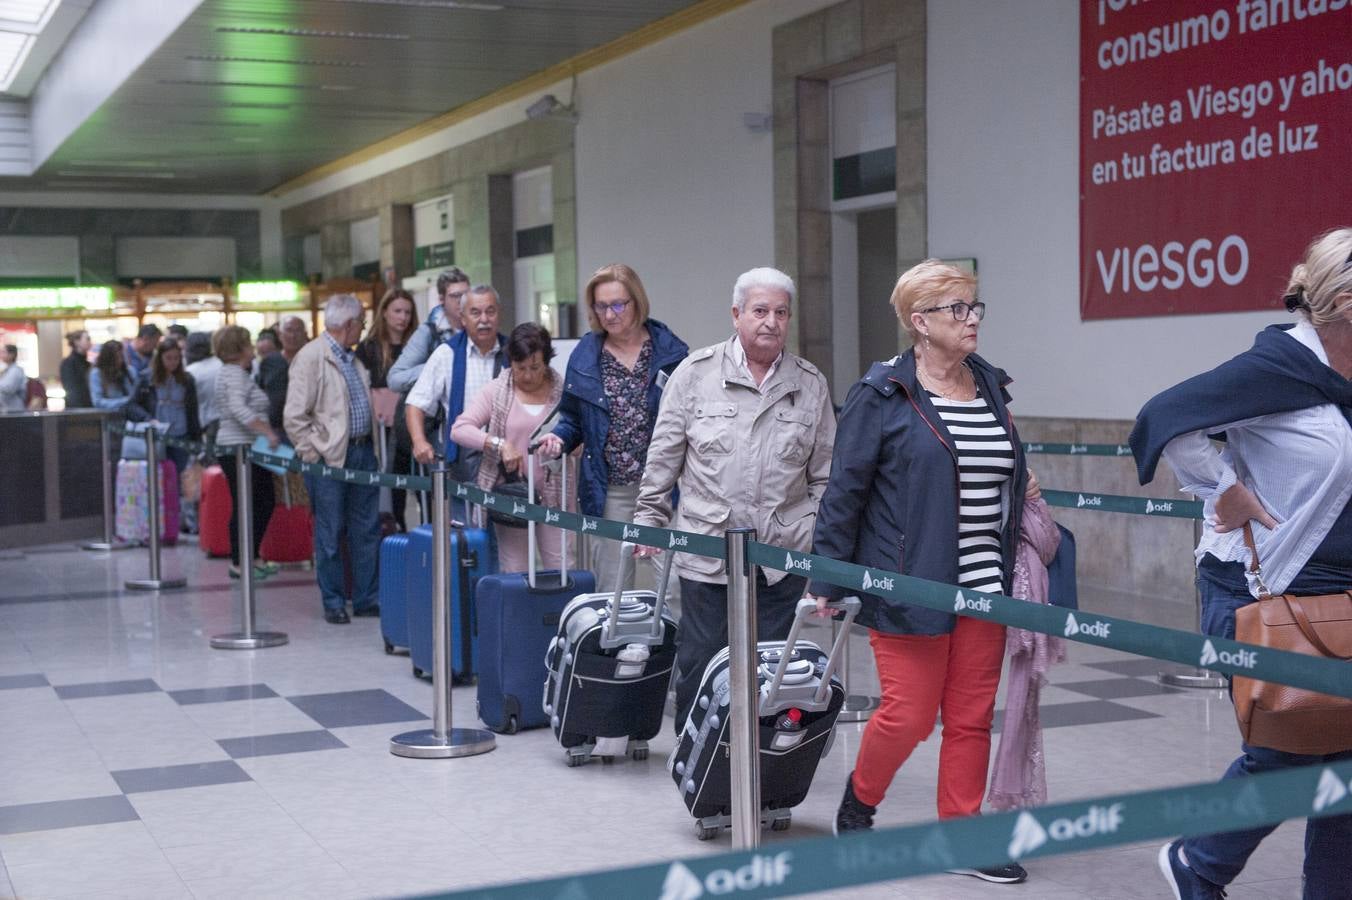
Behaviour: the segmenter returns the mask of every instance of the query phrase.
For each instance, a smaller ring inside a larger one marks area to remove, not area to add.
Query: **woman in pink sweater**
[[[525,473],[524,466],[530,438],[558,404],[563,380],[549,365],[553,352],[549,332],[536,323],[524,323],[513,329],[505,349],[511,366],[474,397],[452,426],[451,439],[460,446],[483,452],[476,485],[485,490],[493,490],[508,474]],[[500,572],[518,572],[527,570],[527,529],[495,525]],[[537,526],[538,568],[561,569],[560,531],[553,527]],[[535,484],[540,503],[557,508],[563,506],[559,473],[546,470],[537,457],[535,464]]]

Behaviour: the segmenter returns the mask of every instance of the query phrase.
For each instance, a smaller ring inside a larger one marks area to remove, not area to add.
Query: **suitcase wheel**
[[[649,758],[649,751],[647,747],[636,748],[630,752],[633,760],[638,761],[642,761]]]
[[[412,665],[412,673],[415,678],[422,679],[427,675],[416,665]]]
[[[502,733],[509,735],[517,733],[519,729],[518,721],[516,716],[512,714],[502,728]]]
[[[566,755],[566,763],[568,767],[578,767],[584,765],[590,761],[590,754],[582,753],[576,753],[568,752]]]
[[[384,651],[386,655],[393,655],[395,649],[391,642],[383,638]]]
[[[697,838],[701,841],[706,841],[714,839],[724,830],[718,826],[707,826],[696,822],[696,830]]]
[[[792,821],[790,816],[784,816],[786,817],[775,819],[771,822],[770,827],[771,831],[779,832],[780,831],[786,831],[791,827]]]

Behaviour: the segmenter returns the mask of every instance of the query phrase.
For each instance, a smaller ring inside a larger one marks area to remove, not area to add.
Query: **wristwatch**
[[[504,444],[504,439],[499,436],[493,436],[491,439],[494,450],[500,453]]]

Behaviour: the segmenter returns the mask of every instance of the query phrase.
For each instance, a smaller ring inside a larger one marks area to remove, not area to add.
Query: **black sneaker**
[[[1023,867],[1015,863],[1010,863],[1004,865],[985,868],[964,868],[947,870],[952,874],[969,875],[992,883],[1011,884],[1023,883],[1027,878],[1028,874]]]
[[[850,832],[870,831],[873,827],[873,817],[876,813],[878,807],[866,805],[856,797],[853,790],[851,778],[848,782],[833,825],[833,833],[838,836]]]
[[[1182,840],[1176,840],[1163,846],[1158,853],[1158,866],[1172,890],[1175,900],[1219,900],[1226,896],[1225,889],[1201,877],[1189,867],[1182,852]]]

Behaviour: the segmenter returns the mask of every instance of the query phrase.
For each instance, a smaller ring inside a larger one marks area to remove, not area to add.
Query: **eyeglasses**
[[[983,321],[987,305],[981,301],[970,303],[960,301],[947,305],[928,308],[919,310],[920,313],[928,313],[949,310],[955,320],[961,322],[966,321],[970,313],[975,313],[977,321]]]
[[[625,300],[609,303],[605,303],[593,302],[592,308],[599,317],[607,313],[617,317],[623,314],[625,310],[632,300]]]

